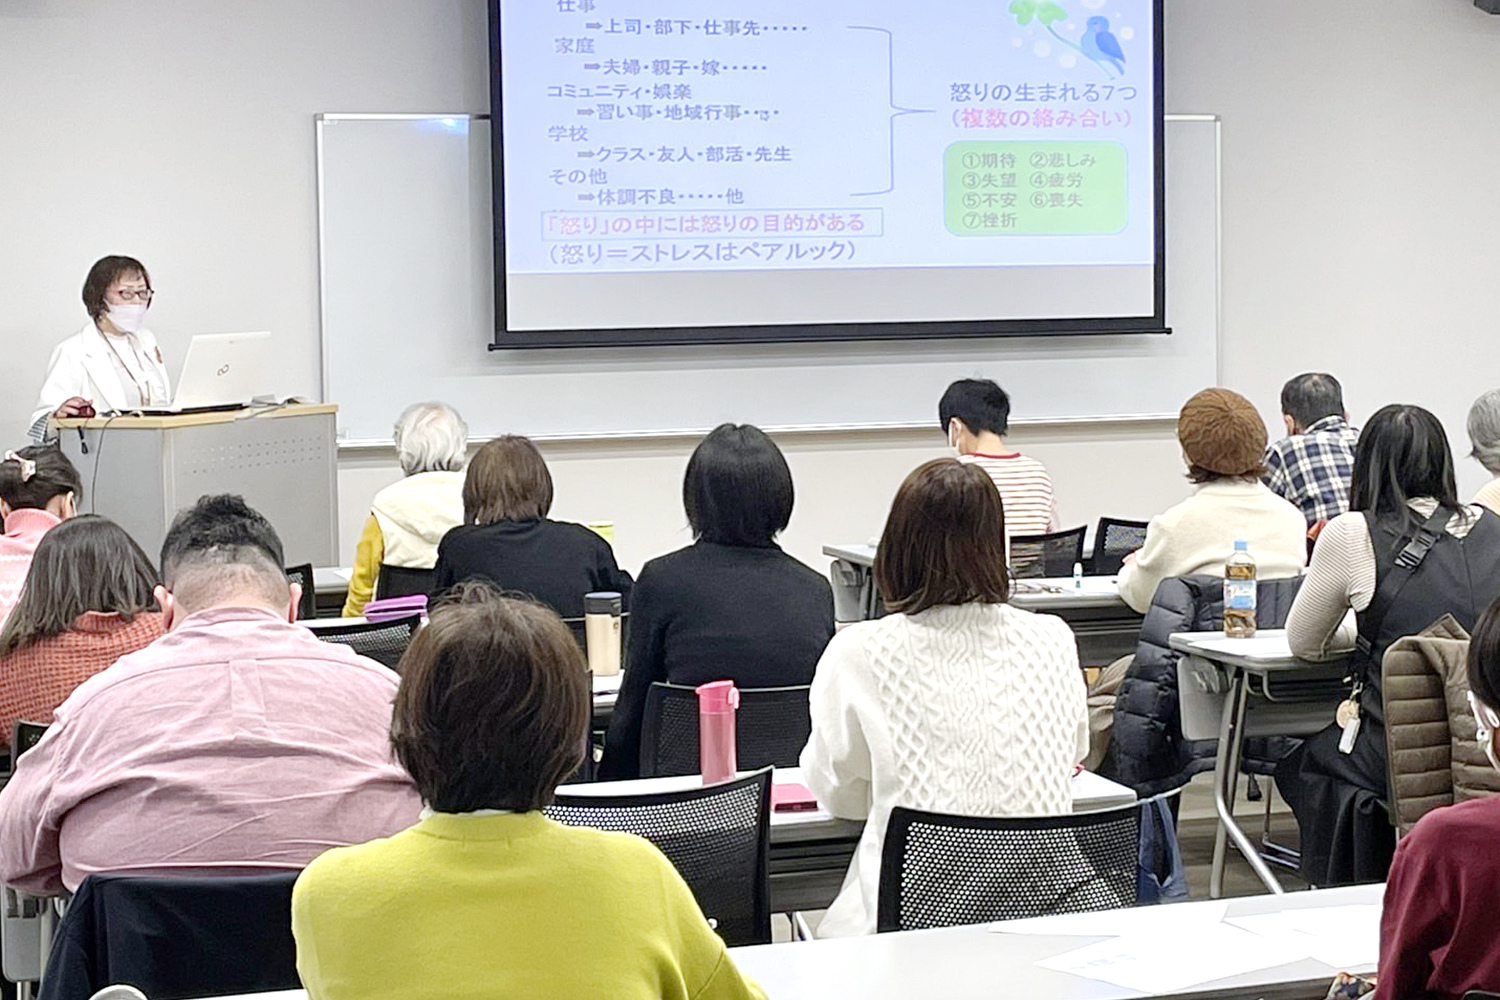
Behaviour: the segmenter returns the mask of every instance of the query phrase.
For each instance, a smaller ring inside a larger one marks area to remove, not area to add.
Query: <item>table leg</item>
[[[1213,860],[1210,875],[1210,896],[1215,899],[1222,896],[1223,871],[1227,852],[1226,835],[1233,843],[1271,893],[1279,895],[1285,892],[1248,837],[1235,821],[1232,811],[1248,696],[1248,674],[1244,671],[1228,665],[1231,674],[1230,688],[1225,700],[1214,777],[1215,807],[1218,819]]]

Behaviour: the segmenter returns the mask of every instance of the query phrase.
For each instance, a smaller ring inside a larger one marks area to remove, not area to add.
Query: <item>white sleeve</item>
[[[1330,521],[1319,536],[1314,547],[1310,567],[1295,599],[1286,624],[1289,646],[1294,654],[1305,659],[1317,660],[1335,658],[1353,648],[1358,629],[1352,612],[1368,608],[1375,589],[1376,562],[1372,543],[1363,515],[1349,512]]]
[[[804,781],[822,806],[839,818],[866,819],[870,812],[872,796],[872,766],[870,748],[858,709],[864,655],[858,636],[861,627],[856,625],[835,635],[820,658],[810,690],[811,733],[799,759]]]
[[[66,357],[68,341],[64,341],[55,347],[50,356],[46,373],[31,420],[29,432],[34,441],[41,443],[46,433],[46,421],[63,402],[75,395],[79,395],[76,374],[77,362]]]

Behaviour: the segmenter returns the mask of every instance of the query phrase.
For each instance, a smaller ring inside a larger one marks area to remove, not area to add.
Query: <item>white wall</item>
[[[276,331],[294,385],[310,393],[319,385],[312,115],[322,111],[475,111],[487,108],[484,0],[263,0],[246,4],[177,0],[4,0],[0,7],[0,423],[19,442],[51,344],[83,321],[77,294],[87,264],[104,253],[127,252],[146,260],[161,295],[151,314],[174,371],[192,332],[265,328]],[[1471,398],[1500,383],[1500,285],[1495,268],[1500,229],[1500,134],[1492,109],[1500,84],[1500,17],[1482,15],[1466,0],[1256,0],[1167,0],[1168,110],[1217,113],[1224,118],[1224,279],[1222,360],[1226,383],[1253,397],[1274,427],[1279,384],[1296,371],[1326,368],[1342,377],[1356,418],[1394,399],[1434,408],[1463,452],[1462,418]],[[628,567],[686,540],[678,493],[690,441],[547,447],[558,488],[557,517],[616,520],[620,559]],[[944,444],[932,431],[785,438],[800,496],[786,545],[816,565],[821,542],[874,535],[899,478]],[[1171,426],[1023,428],[1015,442],[1047,463],[1057,483],[1065,523],[1153,513],[1185,493]],[[395,476],[390,456],[361,453],[341,462],[341,534],[347,558],[371,494]],[[1484,476],[1465,461],[1460,486],[1472,491]],[[393,385],[393,416],[405,400]],[[1023,411],[1026,386],[1013,386]]]

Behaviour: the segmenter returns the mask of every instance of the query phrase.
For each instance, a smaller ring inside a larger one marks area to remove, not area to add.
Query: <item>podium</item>
[[[155,563],[172,517],[206,494],[237,493],[272,523],[282,541],[287,564],[336,565],[337,486],[335,405],[286,405],[230,411],[161,416],[123,416],[55,420],[62,450],[80,471],[84,491],[78,510],[108,516],[131,534]]]

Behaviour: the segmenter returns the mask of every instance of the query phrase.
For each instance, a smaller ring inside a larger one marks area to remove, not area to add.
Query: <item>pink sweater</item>
[[[4,534],[0,536],[0,626],[17,602],[31,563],[33,554],[44,534],[62,521],[45,510],[32,508],[15,509],[4,520]]]
[[[392,834],[416,822],[422,804],[404,771],[392,759],[387,740],[397,675],[341,645],[320,642],[310,631],[259,608],[225,607],[194,613],[161,639],[87,680],[56,710],[55,721],[40,743],[21,758],[12,779],[0,794],[0,881],[37,894],[73,890],[93,871],[301,868],[324,850]]]

